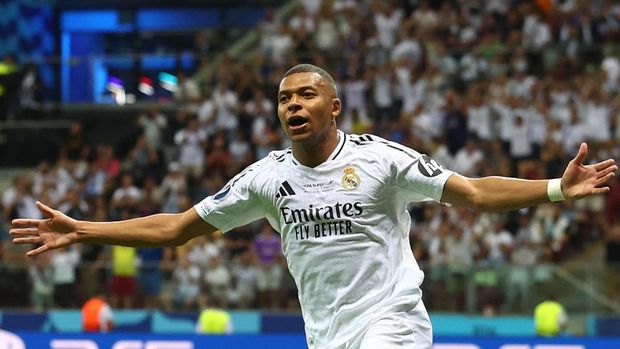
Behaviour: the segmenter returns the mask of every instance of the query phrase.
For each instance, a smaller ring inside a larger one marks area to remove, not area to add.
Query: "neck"
[[[303,142],[297,142],[292,144],[292,152],[294,157],[303,165],[309,167],[315,167],[325,162],[332,153],[338,144],[339,140],[337,129],[338,128],[332,127],[325,136],[319,139],[310,140]]]

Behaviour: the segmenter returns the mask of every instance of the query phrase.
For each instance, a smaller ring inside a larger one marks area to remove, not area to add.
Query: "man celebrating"
[[[237,175],[215,195],[206,198],[185,213],[161,214],[118,222],[97,222],[77,221],[41,203],[36,204],[48,219],[16,219],[11,233],[16,244],[42,244],[27,254],[32,255],[77,242],[148,246],[180,245],[197,236],[220,230],[224,232],[264,217],[280,235],[288,267],[297,284],[306,330],[307,343],[310,348],[408,348],[424,349],[432,347],[431,323],[421,298],[420,284],[424,278],[409,247],[410,216],[405,206],[414,201],[433,200],[444,204],[469,207],[481,211],[508,211],[547,202],[578,198],[610,191],[606,184],[614,177],[617,167],[612,159],[588,166],[582,164],[587,152],[587,145],[583,143],[561,178],[549,180],[525,180],[502,177],[468,178],[449,171],[427,156],[396,143],[371,135],[347,135],[337,129],[336,120],[342,110],[333,78],[323,69],[306,63],[289,69],[280,83],[278,97],[278,114],[282,127],[292,141],[292,148],[272,152]]]

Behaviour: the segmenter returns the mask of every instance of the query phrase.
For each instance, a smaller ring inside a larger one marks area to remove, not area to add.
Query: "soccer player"
[[[590,165],[582,165],[588,146],[583,143],[561,178],[549,180],[525,180],[501,177],[468,178],[447,170],[427,156],[396,143],[371,135],[348,135],[338,130],[335,122],[342,109],[333,78],[324,69],[303,63],[285,73],[278,91],[278,114],[282,127],[292,142],[292,148],[273,152],[250,166],[233,178],[216,194],[208,197],[187,211],[179,214],[161,214],[118,222],[99,222],[77,221],[41,203],[36,205],[48,219],[16,219],[10,232],[16,244],[41,244],[27,254],[32,256],[48,250],[79,242],[147,246],[180,245],[195,237],[220,230],[224,232],[264,217],[281,236],[283,252],[298,288],[309,348],[383,348],[431,348],[432,337],[431,323],[421,298],[420,284],[424,278],[409,247],[410,216],[405,206],[414,201],[433,200],[446,205],[463,206],[482,211],[508,211],[547,202],[578,198],[608,192],[607,182],[614,177],[617,167],[612,159]]]

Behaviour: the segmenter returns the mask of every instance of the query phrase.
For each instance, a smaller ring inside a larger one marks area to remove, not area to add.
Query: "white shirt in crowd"
[[[611,111],[609,107],[603,103],[589,102],[584,105],[583,112],[583,119],[588,130],[589,139],[599,141],[607,141],[611,139],[611,132],[610,121]]]
[[[507,261],[507,256],[502,249],[502,247],[511,247],[513,244],[513,238],[511,234],[507,230],[503,229],[498,232],[491,232],[487,233],[484,237],[484,243],[489,251],[488,259],[495,263],[503,263]]]
[[[384,71],[382,72],[377,72],[374,77],[373,84],[373,95],[375,103],[378,107],[384,108],[391,107],[393,101],[392,80],[391,75],[389,71]]]
[[[52,257],[51,262],[53,269],[53,281],[55,285],[64,284],[70,284],[76,282],[76,268],[80,260],[80,256],[76,248],[72,247],[66,249],[55,251]]]
[[[400,25],[403,15],[402,10],[397,10],[392,8],[387,14],[383,12],[379,12],[375,13],[374,18],[375,26],[377,30],[379,43],[383,48],[390,49],[394,46],[395,41],[396,37],[396,33]]]
[[[468,129],[469,131],[475,133],[480,139],[485,140],[492,140],[494,137],[493,122],[491,113],[490,108],[485,104],[478,106],[473,106],[469,107],[468,112],[468,119],[467,117]]]
[[[175,143],[180,146],[180,153],[179,162],[184,166],[202,166],[203,163],[204,151],[201,143],[207,140],[207,134],[203,129],[192,131],[194,130],[184,129],[177,132],[175,136]]]
[[[484,155],[482,151],[474,146],[468,146],[470,145],[460,148],[455,155],[452,164],[452,168],[454,171],[467,176],[472,176],[477,175],[475,171],[479,163],[484,159]]]
[[[533,151],[533,143],[531,137],[532,133],[528,124],[525,114],[519,113],[515,119],[515,122],[511,130],[510,147],[510,153],[512,157],[516,158],[520,158],[524,157],[531,156]],[[521,119],[521,123],[517,122]]]
[[[349,114],[351,110],[356,110],[361,118],[367,119],[368,114],[367,110],[366,97],[366,90],[368,89],[368,85],[365,80],[360,78],[361,79],[356,79],[348,80],[344,83],[343,94],[345,103],[345,109],[347,110],[347,114]]]
[[[523,45],[528,48],[537,49],[542,49],[545,45],[551,41],[551,31],[549,26],[546,22],[541,20],[538,15],[530,15],[526,17],[523,26]]]
[[[236,93],[228,89],[217,88],[212,95],[212,99],[216,108],[216,124],[218,129],[233,130],[237,128],[238,122],[236,114],[234,110],[238,103],[238,99]]]

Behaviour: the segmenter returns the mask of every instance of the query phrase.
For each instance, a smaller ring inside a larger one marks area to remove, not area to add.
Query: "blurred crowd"
[[[201,80],[191,74],[179,74],[179,85],[170,104],[175,107],[153,106],[122,127],[134,127],[141,132],[126,152],[110,144],[90,144],[79,121],[73,124],[55,162],[43,162],[30,173],[17,176],[1,196],[5,231],[13,217],[41,217],[33,203],[39,199],[78,219],[102,221],[131,218],[159,212],[181,212],[217,190],[244,167],[274,150],[289,146],[275,113],[277,84],[287,68],[305,61],[327,68],[336,80],[344,108],[338,127],[349,133],[373,133],[428,154],[446,167],[467,176],[503,175],[534,179],[558,177],[584,140],[589,144],[588,162],[620,156],[620,5],[610,0],[509,1],[505,0],[402,1],[302,0],[291,16],[278,21],[275,10],[269,10],[258,29],[261,47],[241,58],[224,57],[212,78]],[[179,248],[143,249],[86,245],[67,248],[25,262],[22,247],[2,241],[0,261],[5,261],[0,285],[29,282],[31,295],[23,295],[24,288],[0,287],[0,306],[76,307],[79,300],[103,287],[110,292],[113,307],[157,307],[168,310],[195,310],[213,298],[226,308],[297,308],[296,289],[282,258],[279,237],[266,222],[257,222],[220,236],[201,237]],[[552,277],[548,263],[564,261],[582,251],[592,242],[604,240],[612,249],[619,244],[620,193],[616,189],[610,195],[523,210],[507,214],[481,214],[434,204],[412,204],[411,246],[427,275],[425,292],[430,310],[466,310],[465,288],[473,282],[477,311],[525,310],[524,300],[536,285],[548,283]],[[619,262],[620,253],[608,254],[608,262]],[[6,267],[24,264],[27,270]]]

